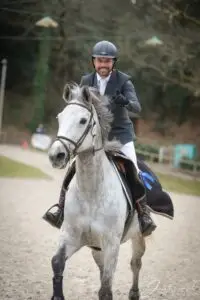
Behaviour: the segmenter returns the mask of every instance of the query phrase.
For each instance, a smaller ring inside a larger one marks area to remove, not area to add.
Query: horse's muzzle
[[[50,148],[48,153],[49,159],[53,167],[56,168],[60,169],[65,168],[69,159],[68,154],[64,148],[61,144],[59,146],[56,142],[56,144],[52,144],[52,146]]]

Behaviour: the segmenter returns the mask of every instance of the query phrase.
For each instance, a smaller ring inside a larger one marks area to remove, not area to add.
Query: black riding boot
[[[141,233],[144,235],[142,236],[147,236],[151,234],[156,228],[156,226],[150,215],[147,205],[146,190],[142,179],[140,174],[137,174],[136,168],[132,165],[134,164],[127,163],[126,166],[126,178],[128,181],[132,196],[138,215]]]
[[[140,225],[141,233],[142,231],[143,236],[147,236],[151,234],[156,228],[157,227],[153,220],[152,219],[150,215],[150,213],[147,206],[146,200],[146,196],[144,196],[136,202],[136,208],[138,213],[138,217]]]
[[[59,229],[61,226],[63,222],[64,218],[64,212],[65,200],[66,192],[71,181],[75,173],[75,160],[74,160],[65,177],[63,183],[60,194],[59,203],[54,205],[50,207],[50,209],[44,214],[43,219],[49,223],[53,226]],[[57,210],[55,212],[51,211],[51,210],[56,207],[57,207]]]

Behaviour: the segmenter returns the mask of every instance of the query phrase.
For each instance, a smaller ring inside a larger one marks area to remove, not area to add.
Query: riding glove
[[[117,104],[121,104],[119,105],[125,106],[129,104],[129,100],[119,92],[117,92],[115,97],[114,98],[114,102]]]

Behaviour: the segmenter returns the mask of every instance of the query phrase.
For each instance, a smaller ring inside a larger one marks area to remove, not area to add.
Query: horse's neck
[[[97,192],[102,184],[103,176],[106,170],[105,170],[108,166],[108,160],[104,151],[105,150],[100,150],[93,155],[93,153],[81,154],[78,155],[76,161],[76,173],[78,188],[81,192],[86,193]]]

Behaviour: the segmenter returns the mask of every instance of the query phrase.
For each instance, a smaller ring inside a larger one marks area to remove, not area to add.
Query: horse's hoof
[[[113,298],[112,291],[108,288],[101,288],[99,291],[99,300],[113,300]]]
[[[54,296],[50,299],[53,300],[65,300],[64,296],[59,297],[61,296]]]
[[[135,292],[132,288],[129,293],[129,300],[140,300],[140,294],[139,290],[135,290]]]

